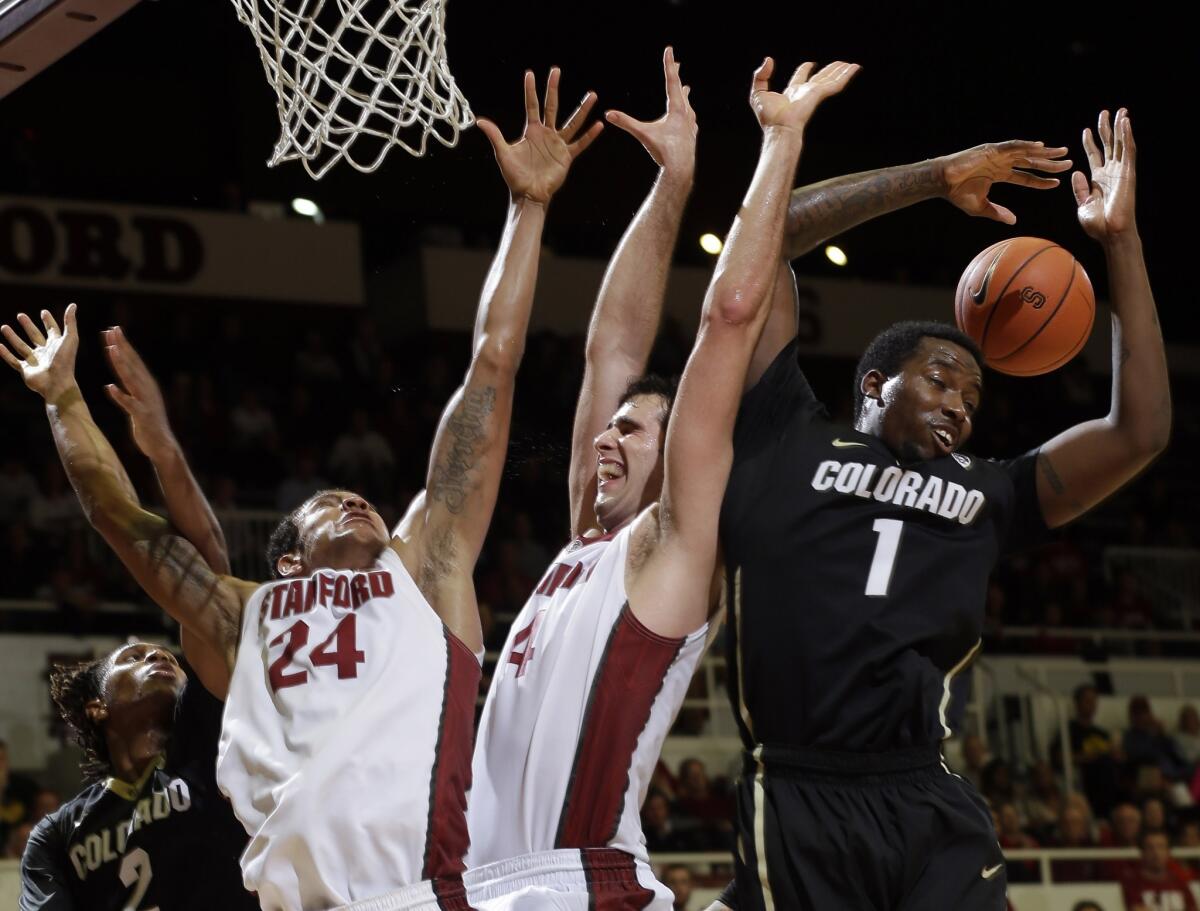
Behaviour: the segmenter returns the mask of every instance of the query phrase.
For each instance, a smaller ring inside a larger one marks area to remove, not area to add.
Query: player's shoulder
[[[58,808],[41,819],[35,826],[30,835],[30,843],[36,842],[41,845],[49,845],[68,838],[73,830],[83,825],[89,814],[106,792],[106,787],[104,781],[96,781],[87,785],[74,796],[66,801]]]

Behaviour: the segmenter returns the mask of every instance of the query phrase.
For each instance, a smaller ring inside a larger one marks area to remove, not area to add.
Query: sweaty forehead
[[[962,346],[946,339],[925,337],[913,360],[922,363],[937,362],[948,364],[982,382],[980,365],[972,353]]]
[[[660,421],[666,405],[661,395],[652,393],[637,394],[621,404],[613,417],[613,423],[622,418],[627,418],[644,424],[649,420]]]

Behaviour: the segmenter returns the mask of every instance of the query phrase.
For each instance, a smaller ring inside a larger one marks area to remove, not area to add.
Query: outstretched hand
[[[1072,174],[1072,185],[1078,210],[1078,219],[1085,232],[1096,241],[1105,242],[1135,229],[1136,148],[1127,109],[1120,108],[1111,124],[1108,110],[1100,112],[1097,131],[1102,145],[1098,148],[1090,129],[1084,129],[1083,141],[1091,176],[1090,181],[1079,171]]]
[[[639,141],[657,164],[670,174],[690,177],[694,171],[697,133],[698,129],[695,113],[690,104],[690,87],[682,84],[680,76],[680,65],[675,59],[673,49],[669,47],[664,51],[663,66],[666,90],[666,112],[656,120],[648,122],[638,120],[621,111],[608,111],[605,119],[614,126],[630,134]]]
[[[1070,169],[1072,161],[1063,157],[1069,150],[1065,147],[1047,147],[1041,142],[1012,140],[981,145],[938,159],[941,165],[946,198],[955,206],[970,215],[989,218],[1010,225],[1016,222],[1016,215],[1007,208],[991,201],[988,195],[994,183],[1001,182],[1037,189],[1051,189],[1059,185],[1059,180],[1030,173],[1022,168],[1057,174]]]
[[[572,163],[594,140],[603,128],[603,123],[596,122],[579,136],[580,131],[597,98],[594,92],[587,92],[582,102],[561,128],[557,127],[559,68],[551,68],[546,89],[544,112],[539,105],[533,71],[526,71],[524,85],[526,124],[522,137],[514,143],[508,143],[495,123],[485,118],[478,118],[476,123],[491,143],[505,181],[514,199],[524,198],[543,205],[547,204],[564,181]]]
[[[156,381],[119,326],[101,332],[106,355],[119,384],[108,384],[106,390],[110,397],[129,418],[134,440],[140,451],[152,460],[170,450],[176,443],[168,421],[164,399]]]
[[[64,319],[65,329],[61,330],[49,310],[41,310],[42,329],[24,313],[18,314],[17,320],[26,333],[28,343],[9,325],[0,326],[0,331],[8,345],[0,344],[0,358],[21,375],[29,388],[43,397],[47,403],[55,404],[64,394],[77,387],[74,370],[78,344],[78,331],[76,323],[76,305],[72,303],[66,308]]]
[[[770,92],[769,81],[774,69],[774,60],[768,56],[754,74],[750,103],[763,130],[776,127],[802,131],[822,101],[841,92],[861,67],[856,64],[837,62],[829,64],[813,75],[814,62],[806,62],[796,69],[783,92]]]

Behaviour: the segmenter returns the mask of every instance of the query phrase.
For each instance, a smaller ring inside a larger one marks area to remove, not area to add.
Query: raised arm
[[[509,145],[493,122],[481,119],[477,122],[492,144],[511,197],[505,231],[482,292],[471,359],[465,380],[447,404],[433,442],[426,486],[401,523],[393,543],[429,601],[453,633],[474,650],[482,647],[482,636],[471,576],[494,509],[506,452],[516,372],[522,356],[535,286],[546,207],[564,180],[574,159],[596,138],[603,124],[580,131],[596,98],[591,92],[562,128],[557,127],[559,69],[554,68],[547,83],[544,117],[539,108],[533,73],[525,74],[526,127],[521,140]]]
[[[797,69],[782,94],[768,90],[773,61],[768,58],[755,74],[751,102],[764,132],[758,165],[749,189],[731,229],[704,301],[700,329],[680,384],[667,432],[663,489],[656,525],[648,513],[634,531],[637,551],[643,534],[653,528],[658,536],[645,561],[630,581],[630,604],[640,620],[659,635],[678,636],[694,631],[704,620],[711,606],[711,577],[716,558],[719,511],[733,458],[732,433],[741,393],[741,381],[767,315],[787,208],[788,193],[802,147],[804,129],[820,101],[841,91],[859,68],[856,64],[833,63],[809,78],[814,65],[808,62]]]
[[[158,385],[139,354],[119,326],[102,332],[106,355],[118,381],[105,387],[109,396],[128,417],[135,444],[153,465],[162,493],[170,523],[194,546],[211,569],[220,576],[231,574],[225,537],[207,499],[202,492],[170,427],[164,400]],[[224,656],[206,645],[193,633],[184,628],[180,631],[183,650],[195,674],[213,695],[223,700],[227,692],[228,670]]]
[[[104,537],[150,597],[208,647],[221,654],[232,669],[242,607],[254,585],[214,573],[195,548],[160,517],[141,508],[136,495],[112,447],[96,425],[75,380],[74,365],[78,344],[75,304],[68,306],[62,331],[49,311],[41,311],[42,329],[26,315],[17,315],[31,345],[6,324],[0,330],[12,350],[0,344],[0,357],[22,375],[30,389],[42,395],[59,455],[89,521]]]
[[[607,122],[631,134],[643,145],[660,169],[649,193],[622,238],[608,266],[590,321],[585,352],[585,369],[575,416],[569,479],[571,532],[575,536],[597,525],[593,505],[596,493],[596,453],[592,442],[605,429],[629,380],[644,372],[660,319],[671,261],[685,206],[693,184],[697,125],[689,100],[690,88],[682,84],[672,48],[665,49],[663,64],[666,89],[666,113],[654,122],[641,122],[620,111],[608,111]]]
[[[1038,458],[1037,492],[1043,515],[1049,527],[1060,527],[1100,503],[1143,470],[1169,444],[1172,410],[1164,346],[1135,219],[1136,149],[1127,110],[1121,108],[1111,124],[1107,110],[1099,116],[1099,148],[1089,129],[1084,131],[1083,140],[1091,175],[1090,182],[1080,171],[1071,175],[1080,223],[1087,234],[1102,245],[1107,261],[1112,309],[1112,397],[1108,416],[1079,424],[1042,445]]]
[[[782,348],[797,334],[795,284],[788,261],[809,252],[823,242],[865,222],[928,199],[943,198],[967,214],[1011,224],[1017,222],[1014,212],[988,199],[992,187],[997,181],[1037,189],[1050,189],[1059,185],[1058,178],[1038,176],[1022,168],[1056,174],[1070,169],[1072,162],[1062,159],[1068,149],[1047,147],[1041,142],[1011,140],[999,143],[990,143],[931,160],[844,176],[795,189],[791,196],[771,315],[747,377],[747,388],[755,383]]]

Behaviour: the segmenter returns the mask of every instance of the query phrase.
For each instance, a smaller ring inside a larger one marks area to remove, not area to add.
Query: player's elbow
[[[482,337],[476,347],[473,357],[474,364],[486,368],[489,373],[500,375],[515,376],[517,372],[524,353],[524,339],[522,335],[497,332],[489,332]]]
[[[760,287],[731,286],[716,289],[704,311],[702,320],[706,325],[739,326],[749,326],[755,321],[764,303],[765,295]]]

